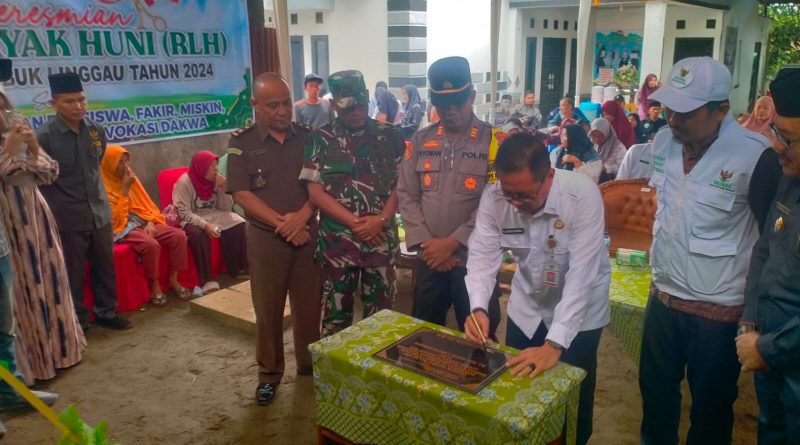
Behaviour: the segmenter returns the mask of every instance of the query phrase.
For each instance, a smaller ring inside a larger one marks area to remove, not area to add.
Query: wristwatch
[[[565,348],[557,343],[551,340],[546,340],[546,343],[552,347],[558,349],[562,351],[564,351]]]
[[[382,214],[377,215],[379,216],[383,225],[384,226],[386,226],[388,224],[389,220],[389,218]]]
[[[743,323],[738,325],[737,334],[737,336],[747,333],[752,332],[757,332],[758,330],[757,326],[755,324],[747,323]]]

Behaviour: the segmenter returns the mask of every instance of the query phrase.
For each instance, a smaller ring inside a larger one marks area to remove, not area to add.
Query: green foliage
[[[800,63],[800,5],[794,4],[774,4],[767,7],[767,14],[773,21],[772,29],[770,33],[767,54],[767,68],[766,79],[773,79],[782,65],[794,63]]]
[[[77,410],[72,406],[68,406],[59,416],[60,420],[74,433],[81,438],[79,442],[72,441],[66,434],[58,443],[58,445],[119,445],[108,440],[107,433],[108,424],[102,420],[95,429],[91,427],[80,419]]]

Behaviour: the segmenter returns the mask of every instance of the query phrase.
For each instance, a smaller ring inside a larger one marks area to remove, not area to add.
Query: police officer
[[[469,244],[466,283],[475,320],[466,323],[466,336],[479,343],[489,324],[486,312],[504,250],[510,250],[517,264],[508,307],[507,345],[521,350],[519,355],[509,360],[507,366],[516,377],[534,376],[556,365],[559,360],[584,369],[588,375],[581,384],[577,426],[577,444],[584,445],[591,435],[598,348],[603,326],[608,323],[610,314],[608,301],[610,270],[607,250],[603,243],[603,202],[598,189],[586,175],[551,167],[546,147],[532,135],[521,133],[510,136],[501,146],[495,164],[500,184],[489,185],[483,193]]]
[[[115,330],[129,329],[132,323],[116,314],[117,300],[116,278],[113,257],[113,234],[111,213],[107,194],[99,172],[100,164],[106,148],[106,134],[102,126],[87,117],[87,101],[80,78],[76,73],[62,73],[48,76],[52,95],[51,106],[56,110],[56,117],[43,124],[37,131],[37,138],[42,149],[59,164],[59,176],[53,184],[40,187],[57,223],[66,264],[70,288],[78,319],[85,333],[89,328],[89,310],[83,304],[84,277],[87,259],[91,265],[91,283],[94,294],[94,323]]]
[[[753,252],[745,298],[745,308],[736,342],[739,359],[744,371],[757,371],[754,375],[756,392],[760,407],[758,437],[759,445],[800,444],[800,89],[800,64],[781,69],[769,88],[777,109],[772,131],[778,143],[774,147],[778,153],[784,176],[781,181],[763,232]]]
[[[283,350],[283,316],[287,290],[290,298],[297,373],[310,376],[312,369],[311,356],[306,346],[318,339],[321,297],[320,272],[314,261],[316,222],[314,206],[308,201],[306,187],[297,179],[302,165],[303,152],[311,127],[291,122],[293,105],[288,84],[277,73],[264,73],[255,78],[252,103],[256,113],[256,124],[233,131],[229,147],[227,190],[245,211],[248,222],[248,248],[251,282],[251,292],[256,315],[257,335],[256,358],[258,365],[258,383],[255,399],[260,406],[272,402],[283,375],[285,366]]]
[[[336,72],[329,77],[328,82],[337,116],[334,122],[312,132],[306,147],[300,179],[306,182],[310,198],[321,210],[318,249],[318,258],[323,268],[323,306],[322,336],[331,335],[352,324],[354,296],[360,293],[364,309],[364,318],[380,310],[391,307],[396,293],[394,255],[398,245],[393,223],[398,204],[395,189],[397,181],[397,167],[403,155],[404,141],[399,131],[390,124],[379,122],[368,117],[368,96],[362,73],[354,70]]]
[[[459,329],[464,330],[464,321],[469,313],[469,299],[464,282],[466,272],[467,244],[475,223],[475,215],[484,186],[495,181],[491,165],[500,142],[506,134],[475,117],[472,108],[475,96],[468,61],[462,57],[449,57],[433,62],[428,73],[431,101],[439,112],[441,120],[416,133],[406,151],[400,170],[398,197],[409,249],[419,251],[415,262],[412,316],[444,326],[449,308],[453,305]],[[499,289],[494,293],[492,313],[494,321],[491,332],[492,337],[499,317]]]
[[[653,143],[651,185],[657,189],[657,209],[652,250],[653,282],[644,317],[640,366],[640,385],[643,401],[642,444],[677,444],[681,402],[681,381],[687,376],[692,397],[691,421],[686,444],[730,444],[733,421],[732,406],[737,396],[737,383],[740,367],[737,361],[734,339],[743,308],[746,271],[780,174],[776,155],[764,137],[742,129],[729,113],[730,73],[724,65],[708,57],[693,57],[676,62],[663,86],[649,97],[666,106],[669,128],[658,132]]]

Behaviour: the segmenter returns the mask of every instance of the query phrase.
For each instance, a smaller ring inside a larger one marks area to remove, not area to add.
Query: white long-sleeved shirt
[[[644,178],[649,179],[652,175],[652,142],[645,144],[636,144],[631,146],[625,154],[616,177],[617,180],[630,179],[639,179]]]
[[[604,225],[604,206],[598,188],[584,174],[557,169],[544,208],[534,216],[520,212],[501,196],[499,184],[487,186],[482,196],[476,219],[476,224],[469,242],[466,283],[472,309],[487,309],[504,250],[511,250],[517,266],[512,282],[511,296],[508,306],[508,317],[531,339],[540,323],[544,322],[548,329],[547,339],[567,348],[579,332],[600,328],[608,324],[610,312],[608,303],[610,276],[608,253],[603,243]],[[554,264],[560,269],[560,276],[556,287],[549,287],[544,284],[545,269]],[[555,244],[548,242],[551,236]]]

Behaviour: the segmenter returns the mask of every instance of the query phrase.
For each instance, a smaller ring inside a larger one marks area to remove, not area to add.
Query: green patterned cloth
[[[617,336],[626,352],[633,358],[634,362],[638,365],[640,354],[644,312],[648,298],[652,272],[649,267],[644,268],[620,266],[612,259],[611,264],[610,304],[611,312],[610,326]]]
[[[574,444],[580,383],[585,376],[584,370],[561,363],[535,379],[514,377],[506,371],[476,395],[468,393],[374,358],[374,354],[423,326],[460,336],[458,332],[388,310],[384,310],[340,332],[310,345],[314,366],[315,391],[319,424],[356,443],[383,444],[454,444],[458,445],[525,444],[545,444],[559,437],[566,426],[566,444]],[[498,346],[505,352],[513,354],[518,351],[508,347]]]

